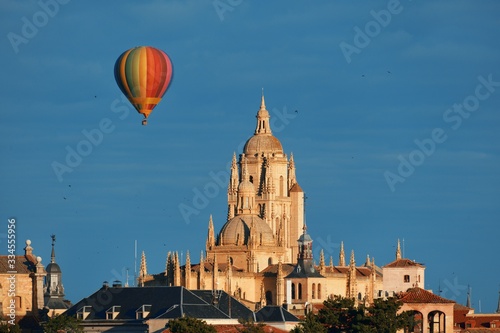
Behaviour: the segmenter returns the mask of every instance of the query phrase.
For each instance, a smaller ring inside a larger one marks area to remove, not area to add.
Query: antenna
[[[134,255],[134,286],[136,286],[137,276],[137,240],[135,240]]]

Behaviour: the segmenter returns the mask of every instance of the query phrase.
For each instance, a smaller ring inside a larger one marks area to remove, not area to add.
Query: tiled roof
[[[267,267],[261,271],[262,274],[266,276],[276,276],[277,274],[278,268],[278,264],[272,264]],[[294,264],[283,263],[282,266],[282,271],[284,276],[286,276],[289,274],[294,270],[295,266]]]
[[[325,266],[325,272],[328,273],[333,273],[346,274],[350,271],[348,266]],[[356,274],[358,277],[369,276],[371,275],[371,268],[363,266],[359,266],[361,267],[356,267]],[[376,275],[381,278],[382,274],[378,271],[376,269]],[[318,269],[319,271],[319,267],[317,267]]]
[[[258,322],[297,322],[300,320],[295,316],[282,307],[280,306],[269,306],[262,307],[256,314],[256,318]]]
[[[33,264],[26,259],[25,256],[17,256],[15,257],[16,261],[14,270],[13,268],[12,270],[8,265],[8,255],[1,255],[0,258],[0,274],[7,274],[7,272],[12,271],[16,271],[18,275],[19,274],[29,274],[34,271],[35,268]]]
[[[500,328],[468,328],[466,329],[465,329],[464,333],[500,333]]]
[[[87,320],[106,320],[106,311],[115,306],[120,306],[119,312],[115,319],[118,320],[136,320],[136,310],[143,305],[151,305],[149,315],[145,318],[176,318],[184,315],[199,318],[227,318],[226,314],[206,302],[188,290],[182,287],[115,287],[105,288],[103,287],[88,297],[81,300],[67,310],[66,314],[73,316],[84,306],[91,306],[91,310]]]
[[[212,325],[216,330],[217,333],[238,333],[245,328],[240,324],[236,324],[238,325]],[[287,331],[280,329],[268,325],[264,325],[263,329],[265,333],[287,333],[290,331]],[[171,333],[170,329],[165,329],[167,330],[162,331],[162,333]]]
[[[498,326],[499,324],[500,326],[500,314],[493,313],[491,314],[474,314],[466,315],[465,318],[465,322],[473,322],[473,328],[489,328],[491,323],[491,322],[496,321]]]
[[[415,261],[402,258],[404,259],[398,259],[384,266],[384,268],[388,268],[407,267],[413,267],[411,266],[418,267],[425,267],[423,264],[415,262]]]
[[[116,306],[118,309],[116,317],[112,320],[131,323],[139,323],[143,320],[136,319],[136,311],[144,305],[150,306],[148,315],[143,319],[165,319],[178,318],[183,316],[194,317],[200,319],[222,319],[235,318],[256,319],[254,312],[249,309],[236,299],[221,291],[216,305],[212,304],[214,297],[211,290],[189,290],[183,287],[175,287],[158,286],[154,287],[103,287],[90,296],[79,301],[64,313],[70,316],[74,316],[85,306],[89,306],[89,315],[83,322],[102,321],[106,320],[106,312]],[[296,317],[283,310],[282,317],[288,320],[296,321]]]
[[[454,312],[453,319],[455,324],[458,325],[463,328],[465,327],[466,316],[472,309],[462,305],[458,303],[455,303],[454,308]]]
[[[229,303],[231,308],[231,318],[254,318],[254,313],[248,308],[232,296],[229,302],[229,295],[223,291],[220,296],[218,302],[218,309],[224,313],[229,317]],[[206,302],[211,304],[213,297],[212,290],[191,290],[191,292]]]
[[[455,301],[443,298],[430,292],[418,287],[414,287],[407,290],[407,291],[400,294],[399,299],[404,303],[455,303]]]
[[[309,261],[303,260],[298,260],[300,261],[296,264],[294,269],[289,274],[284,277],[287,278],[314,278],[312,277],[324,278],[324,276],[320,274],[319,269],[316,269],[313,264]]]

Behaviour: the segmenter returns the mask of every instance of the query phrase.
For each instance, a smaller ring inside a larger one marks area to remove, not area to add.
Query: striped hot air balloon
[[[125,51],[117,60],[115,64],[114,71],[115,79],[120,89],[139,113],[145,116],[141,124],[146,125],[148,117],[152,111],[161,100],[167,89],[171,81],[173,72],[171,61],[166,53],[158,49],[148,46],[140,46]]]

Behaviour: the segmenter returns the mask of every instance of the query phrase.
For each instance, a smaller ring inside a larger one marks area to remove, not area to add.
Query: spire
[[[260,110],[265,110],[266,108],[264,96],[264,88],[262,88],[261,103]]]
[[[237,206],[238,210],[238,214],[253,214],[255,205],[255,188],[249,177],[248,170],[247,160],[246,156],[242,153],[240,164],[242,164],[242,179],[238,187],[238,201]]]
[[[192,288],[191,287],[191,282],[190,284],[191,276],[191,263],[189,249],[186,254],[185,274],[185,287],[188,289]]]
[[[396,260],[400,260],[402,258],[401,254],[401,250],[400,241],[398,238],[397,244],[396,255]]]
[[[500,292],[499,290],[499,295],[498,304],[497,308],[496,313],[500,314]]]
[[[200,255],[199,274],[199,289],[203,290],[203,289],[207,288],[205,286],[205,261],[203,251],[201,251]]]
[[[288,186],[289,191],[296,182],[297,182],[296,179],[295,165],[294,160],[293,153],[291,153],[288,169],[288,181],[289,183]]]
[[[272,135],[272,134],[269,122],[270,117],[269,113],[266,108],[263,91],[262,93],[261,102],[260,108],[257,114],[257,124],[256,129],[254,134],[257,135]]]
[[[212,249],[215,245],[214,228],[213,224],[212,215],[210,215],[209,221],[207,238],[206,245],[206,249],[207,251]]]
[[[329,266],[333,269],[334,265],[333,262],[333,258],[331,255],[330,258]]]
[[[346,266],[345,263],[345,258],[344,245],[342,240],[340,245],[339,260],[339,266]]]
[[[144,286],[144,282],[145,278],[147,275],[147,269],[145,252],[143,251],[142,251],[140,268],[139,275],[139,284],[142,288]]]
[[[349,267],[355,267],[355,261],[354,250],[352,250],[351,253],[350,258]]]
[[[214,253],[214,255],[213,273],[212,281],[213,283],[212,290],[217,290],[219,289],[218,282],[218,262],[217,257]]]
[[[51,235],[52,240],[52,244],[51,259],[51,263],[55,263],[55,251],[54,247],[55,245],[56,237],[53,233],[53,235]]]
[[[357,287],[356,270],[356,266],[354,254],[354,250],[352,250],[351,253],[349,267],[347,282],[347,297],[355,299],[357,303]]]
[[[277,297],[276,300],[276,304],[279,305],[283,304],[284,300],[284,279],[282,266],[281,257],[278,262],[277,272],[276,287],[277,291],[276,292]]]
[[[471,288],[472,287],[468,286],[467,297],[466,303],[466,307],[471,308]]]
[[[260,306],[261,308],[266,306],[266,300],[265,293],[264,282],[261,282],[260,295]]]
[[[181,285],[180,266],[179,256],[177,251],[176,250],[174,257],[174,286],[179,286]]]
[[[187,250],[186,257],[186,270],[189,265],[189,269],[191,266],[190,255],[189,250]]]
[[[325,273],[325,260],[324,253],[323,249],[321,249],[320,254],[320,261],[319,265],[320,273],[323,274]]]
[[[165,265],[165,271],[164,275],[167,276],[168,276],[170,260],[171,253],[170,250],[167,254]]]

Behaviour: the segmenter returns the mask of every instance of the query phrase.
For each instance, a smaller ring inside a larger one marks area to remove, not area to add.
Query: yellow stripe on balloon
[[[131,95],[131,90],[126,79],[126,60],[133,49],[131,49],[127,51],[126,52],[122,57],[122,60],[120,64],[120,73],[121,81],[123,86],[126,90],[128,95]]]

